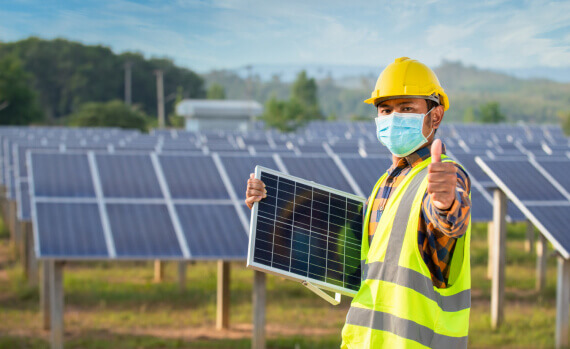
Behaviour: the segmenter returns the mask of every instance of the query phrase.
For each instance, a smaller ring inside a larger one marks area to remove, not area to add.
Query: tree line
[[[0,43],[0,106],[8,102],[0,112],[0,123],[5,124],[28,124],[32,122],[44,122],[52,124],[60,124],[69,116],[81,111],[84,104],[117,100],[124,100],[125,90],[125,71],[127,64],[131,66],[132,108],[144,115],[156,116],[157,112],[156,83],[155,70],[162,70],[164,75],[165,106],[167,115],[173,113],[176,97],[181,94],[186,98],[202,98],[206,95],[203,78],[189,69],[177,67],[171,60],[164,58],[156,58],[146,59],[142,54],[130,52],[115,55],[109,47],[85,45],[63,39],[47,40],[33,37],[12,43]],[[38,106],[28,113],[17,110],[14,98],[22,98]],[[13,81],[17,81],[18,88],[14,88]],[[22,92],[27,86],[29,91]]]

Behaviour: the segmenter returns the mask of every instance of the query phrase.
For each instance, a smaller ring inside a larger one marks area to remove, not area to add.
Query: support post
[[[28,284],[34,287],[38,285],[39,271],[39,264],[36,255],[34,246],[35,246],[34,240],[33,227],[32,222],[26,222],[25,225],[24,232],[25,232],[28,244],[27,243],[28,273]]]
[[[497,329],[502,323],[504,316],[504,290],[505,286],[506,240],[506,195],[499,189],[495,189],[494,194],[493,221],[494,230],[493,237],[493,270],[491,296],[491,324],[493,329]]]
[[[253,324],[252,345],[252,349],[265,349],[266,345],[265,333],[266,313],[266,277],[265,273],[258,271],[254,271],[253,307]]]
[[[165,126],[165,118],[164,99],[163,76],[163,71],[159,69],[160,70],[155,70],[157,87],[157,104],[158,124],[158,128],[163,129]]]
[[[226,261],[220,260],[218,261],[217,282],[217,307],[216,328],[220,330],[229,328],[229,319],[230,297],[230,263]]]
[[[493,222],[491,221],[492,222],[488,222],[487,241],[488,239],[488,256],[487,275],[487,279],[492,279],[493,272],[493,268],[492,264],[493,260],[493,247],[494,249],[493,242],[494,244],[493,235],[494,231]]]
[[[50,319],[51,321],[50,310],[50,294],[49,281],[51,277],[52,271],[51,265],[50,261],[44,260],[41,267],[40,298],[40,310],[42,318],[43,328],[44,330],[48,330],[51,328]]]
[[[64,335],[64,304],[63,281],[63,270],[64,262],[60,261],[48,261],[51,265],[52,271],[49,284],[50,292],[51,334],[51,349],[63,349]]]
[[[556,338],[555,342],[556,348],[565,348],[569,346],[569,318],[570,296],[570,260],[567,260],[560,256],[558,258],[557,296],[556,325]]]
[[[22,263],[23,274],[25,279],[29,281],[31,276],[30,273],[30,268],[29,264],[30,260],[29,254],[30,250],[29,246],[30,242],[26,230],[26,222],[22,221],[19,221],[18,224],[20,227],[21,238],[20,251],[20,255]]]
[[[187,262],[185,261],[182,261],[178,262],[178,278],[179,288],[181,292],[185,291],[186,281],[186,276]]]
[[[8,200],[8,214],[6,224],[7,222],[7,228],[9,229],[11,238],[12,247],[17,249],[18,243],[17,241],[18,239],[16,235],[15,225],[16,209],[16,201],[14,200]]]
[[[162,282],[164,274],[164,264],[163,262],[159,260],[155,260],[154,263],[154,277],[153,281],[156,283]]]
[[[526,237],[525,244],[525,251],[527,252],[531,252],[533,251],[534,239],[534,226],[531,221],[528,220],[527,223]]]
[[[540,294],[544,291],[546,283],[547,258],[547,241],[545,237],[541,234],[539,234],[538,239],[536,245],[536,252],[537,256],[536,265],[536,289]]]

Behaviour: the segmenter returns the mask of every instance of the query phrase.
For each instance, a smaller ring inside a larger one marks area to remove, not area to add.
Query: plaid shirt
[[[456,239],[462,236],[466,231],[470,218],[471,201],[469,197],[470,187],[470,180],[467,173],[457,164],[458,169],[457,174],[456,200],[448,210],[442,211],[432,205],[430,196],[425,192],[423,200],[418,229],[418,245],[423,259],[431,273],[432,283],[439,288],[444,288],[448,287],[449,269],[449,263],[453,254]],[[387,177],[381,185],[374,200],[369,225],[369,243],[371,243],[384,208],[391,195],[412,168],[431,156],[430,147],[426,146],[405,157],[400,159],[387,170]],[[442,155],[446,150],[442,144]],[[367,201],[365,209],[369,202]]]

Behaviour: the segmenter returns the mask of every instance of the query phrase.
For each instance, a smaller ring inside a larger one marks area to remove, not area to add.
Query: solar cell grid
[[[250,254],[248,260],[249,264],[267,270],[274,270],[302,281],[311,281],[327,289],[347,294],[354,294],[360,286],[360,247],[362,228],[362,208],[364,199],[356,196],[306,182],[298,178],[264,170],[255,171],[266,185],[267,197],[258,203],[254,213],[255,225],[251,234]]]

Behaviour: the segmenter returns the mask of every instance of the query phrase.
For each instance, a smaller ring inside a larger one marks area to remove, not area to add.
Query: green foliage
[[[115,100],[105,103],[92,102],[86,103],[80,106],[78,111],[70,116],[69,125],[83,127],[117,127],[133,129],[138,129],[142,131],[147,131],[150,123],[149,119],[143,112],[135,110],[119,100]]]
[[[207,99],[213,99],[222,100],[226,98],[225,92],[225,88],[220,84],[216,83],[214,83],[208,88],[207,95]]]
[[[470,106],[465,109],[463,116],[463,122],[468,123],[473,123],[476,121],[476,117],[475,113],[474,108]]]
[[[481,121],[484,123],[500,123],[505,121],[506,119],[505,115],[500,111],[499,103],[494,101],[486,103],[480,106],[479,111],[480,109]]]
[[[176,114],[176,107],[183,99],[183,87],[178,85],[177,89],[175,101],[174,106],[174,111],[170,114],[168,116],[168,124],[173,127],[176,128],[184,128],[185,124],[185,118]]]
[[[306,72],[302,71],[298,76],[291,88],[291,98],[287,101],[282,101],[273,96],[266,102],[264,113],[262,117],[268,127],[273,127],[285,132],[291,132],[304,125],[312,120],[324,119],[319,109],[317,94],[317,86],[313,78],[307,79]]]
[[[52,120],[68,115],[78,110],[79,106],[87,102],[105,102],[116,99],[124,99],[124,80],[126,63],[130,63],[132,67],[132,102],[137,105],[148,115],[155,115],[157,108],[155,69],[161,69],[164,73],[164,86],[167,114],[173,111],[175,94],[177,86],[183,86],[186,97],[201,98],[205,96],[203,79],[191,70],[177,67],[170,59],[145,59],[141,53],[126,53],[115,55],[110,48],[102,46],[90,46],[62,39],[46,40],[32,37],[18,42],[0,44],[0,57],[13,54],[20,58],[26,71],[31,75],[33,87],[38,93],[40,106],[48,118]]]
[[[318,106],[317,91],[317,86],[315,80],[312,78],[308,79],[306,72],[303,70],[298,74],[296,79],[291,88],[292,98],[297,100],[303,105],[308,107],[313,106]]]
[[[560,112],[559,115],[562,124],[561,126],[565,134],[565,135],[570,136],[570,111],[566,111],[564,112]]]
[[[21,61],[14,54],[3,56],[0,60],[0,124],[5,125],[25,125],[36,122],[41,121],[43,117],[36,100],[36,95],[30,86],[30,74],[26,73],[22,67]]]

